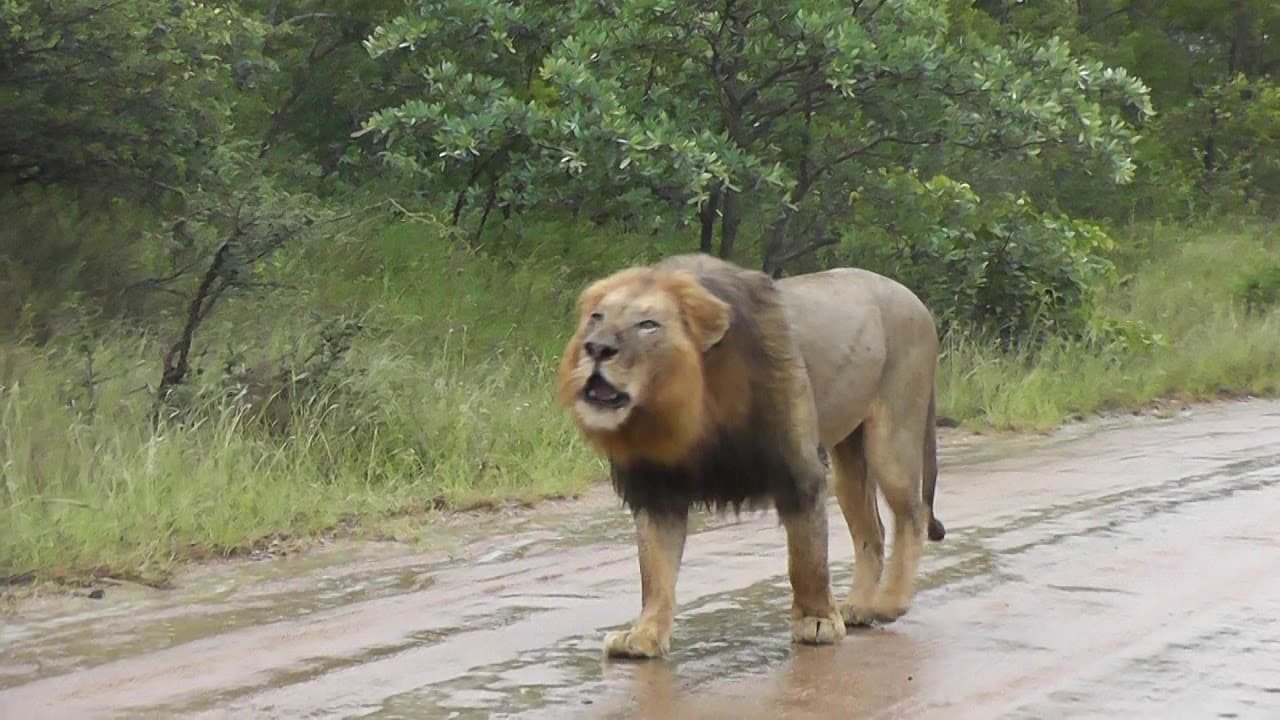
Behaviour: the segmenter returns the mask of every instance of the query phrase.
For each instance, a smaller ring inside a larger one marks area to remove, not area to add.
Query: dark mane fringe
[[[614,488],[626,505],[634,511],[641,510],[657,515],[669,515],[696,508],[722,513],[731,509],[736,513],[744,509],[760,509],[771,504],[782,514],[790,514],[812,506],[817,498],[817,489],[810,483],[801,482],[783,455],[746,431],[721,436],[714,445],[700,452],[691,463],[679,466],[668,466],[640,461],[625,469],[611,466],[611,477]]]
[[[643,461],[611,469],[612,485],[629,508],[659,514],[681,512],[697,507],[718,512],[759,508],[771,502],[782,515],[810,508],[818,499],[823,475],[815,447],[813,458],[798,457],[789,433],[791,378],[795,361],[784,308],[777,287],[768,275],[744,269],[705,255],[686,255],[670,258],[655,266],[655,270],[678,269],[694,272],[702,286],[732,308],[732,320],[724,339],[705,355],[708,388],[716,386],[712,376],[721,360],[730,356],[742,361],[748,372],[741,387],[719,388],[719,392],[739,392],[750,396],[747,421],[739,426],[718,428],[686,462],[672,466]]]

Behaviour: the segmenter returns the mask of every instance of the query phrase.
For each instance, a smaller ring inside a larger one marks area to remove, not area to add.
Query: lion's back
[[[881,376],[901,365],[936,355],[937,337],[931,314],[918,297],[901,283],[871,271],[855,268],[839,268],[781,279],[777,282],[790,320],[792,334],[806,366],[814,394],[824,441],[839,440],[860,423],[879,392]]]

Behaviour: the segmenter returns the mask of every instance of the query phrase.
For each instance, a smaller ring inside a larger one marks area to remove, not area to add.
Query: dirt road
[[[401,718],[813,718],[1280,717],[1280,403],[1257,401],[1197,409],[1190,417],[1117,423],[1031,441],[993,442],[951,449],[943,457],[938,510],[950,534],[926,550],[919,597],[910,614],[893,625],[853,632],[836,648],[797,648],[788,642],[784,537],[775,520],[764,514],[706,522],[690,539],[678,590],[682,604],[669,662],[604,664],[598,647],[605,630],[624,626],[638,608],[638,582],[628,516],[606,495],[528,515],[496,540],[484,526],[459,527],[454,559],[367,547],[233,567],[192,578],[180,590],[161,593],[108,592],[107,599],[26,610],[0,630],[0,716],[7,720],[66,717]],[[852,548],[833,504],[832,559],[839,592],[849,583]]]

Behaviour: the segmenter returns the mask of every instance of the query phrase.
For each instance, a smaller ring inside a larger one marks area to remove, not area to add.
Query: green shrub
[[[1259,267],[1246,275],[1239,283],[1237,295],[1245,304],[1247,313],[1261,312],[1280,304],[1280,258],[1277,258],[1273,263]]]
[[[1099,226],[1039,211],[1024,197],[979,198],[969,185],[940,175],[921,182],[914,173],[886,174],[881,185],[856,201],[868,207],[867,227],[838,250],[845,262],[881,271],[911,287],[933,311],[944,333],[955,327],[975,328],[1008,344],[1058,337],[1081,337],[1089,331],[1096,312],[1098,287],[1113,276],[1114,268],[1100,253],[1112,246],[1112,240]]]

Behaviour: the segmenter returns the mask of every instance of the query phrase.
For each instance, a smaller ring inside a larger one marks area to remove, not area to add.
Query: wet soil
[[[949,536],[926,550],[916,602],[908,616],[891,625],[855,631],[834,648],[794,647],[788,640],[784,532],[768,514],[697,519],[679,582],[681,607],[669,661],[609,664],[599,654],[603,632],[626,625],[638,608],[638,578],[628,517],[602,487],[585,499],[507,518],[476,519],[442,528],[447,550],[428,554],[389,544],[350,544],[302,556],[202,570],[168,591],[111,586],[103,599],[63,598],[26,604],[0,627],[0,715],[5,718],[182,717],[287,718],[809,718],[1280,717],[1280,403],[1250,400],[1163,418],[1087,424],[1048,437],[952,445],[944,451],[937,506]],[[832,503],[832,561],[838,593],[848,587],[852,552],[843,521]]]

